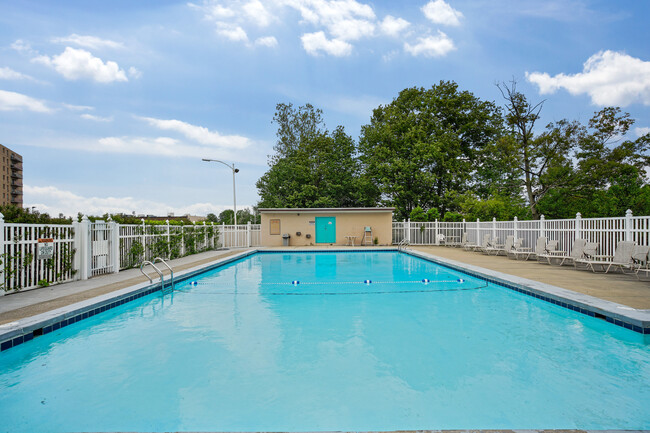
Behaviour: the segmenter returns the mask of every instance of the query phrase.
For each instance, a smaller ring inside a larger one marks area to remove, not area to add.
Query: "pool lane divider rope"
[[[325,295],[329,296],[338,295],[384,294],[426,293],[436,292],[469,291],[483,289],[489,285],[484,281],[482,285],[474,287],[455,287],[432,289],[406,290],[375,291],[331,292],[242,292],[238,291],[210,292],[197,292],[174,288],[175,292],[189,293],[203,295],[267,295],[278,296],[282,295],[293,296],[306,296]],[[291,282],[273,283],[264,283],[261,285],[292,285],[296,286],[300,284],[305,285],[341,285],[345,284],[354,285],[363,284],[367,285],[374,284],[411,284],[418,283],[427,285],[433,283],[454,283],[458,284],[466,282],[464,279],[450,280],[432,280],[424,279],[420,281],[387,281],[373,282],[369,280],[359,281],[337,282],[300,282],[296,280]],[[203,286],[214,286],[214,284],[206,282],[190,281],[190,287]]]

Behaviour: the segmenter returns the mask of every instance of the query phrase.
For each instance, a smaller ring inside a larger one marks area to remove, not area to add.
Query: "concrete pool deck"
[[[611,274],[595,274],[585,271],[577,271],[571,266],[553,266],[540,264],[535,261],[515,261],[502,256],[498,257],[465,251],[458,248],[428,246],[411,248],[412,250],[477,267],[539,282],[619,304],[639,310],[650,310],[650,283],[637,280],[633,275]],[[44,313],[82,301],[146,282],[147,280],[138,269],[130,269],[118,273],[95,277],[88,280],[78,281],[15,293],[0,297],[0,325]],[[264,248],[238,249],[211,251],[170,261],[171,267],[177,272],[209,264],[232,255],[255,249],[263,250]],[[286,250],[297,250],[314,249],[313,247],[290,247]],[[374,250],[383,247],[369,247],[363,249]],[[335,249],[353,249],[347,247]]]

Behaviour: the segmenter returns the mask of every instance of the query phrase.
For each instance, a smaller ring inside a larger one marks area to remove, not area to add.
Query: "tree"
[[[274,120],[278,125],[277,136],[278,140],[274,148],[275,154],[270,156],[270,168],[258,181],[256,185],[261,198],[258,207],[339,207],[372,206],[376,203],[377,191],[371,183],[362,176],[361,166],[356,157],[357,149],[354,141],[340,125],[331,133],[324,128],[321,117],[321,111],[307,105],[296,110],[289,104],[279,104]]]
[[[513,185],[513,190],[518,190],[519,186],[523,187],[524,192],[531,215],[533,219],[539,219],[540,214],[538,207],[540,201],[551,189],[560,187],[568,183],[571,164],[570,157],[577,144],[581,127],[580,123],[563,120],[548,125],[545,132],[535,138],[534,129],[543,105],[544,100],[534,105],[527,100],[526,96],[517,90],[515,79],[510,84],[502,83],[497,85],[505,101],[506,114],[505,119],[514,139],[500,142],[499,152],[508,161],[514,164],[514,178],[520,180],[520,185]]]
[[[375,109],[369,125],[363,126],[360,141],[360,157],[369,177],[378,185],[384,204],[396,206],[396,218],[405,219],[417,205],[425,209],[437,208],[442,215],[449,209],[457,210],[459,205],[457,199],[458,193],[467,190],[473,182],[483,148],[498,138],[502,131],[502,120],[499,109],[491,102],[482,101],[469,92],[459,90],[456,83],[443,81],[429,89],[419,88],[404,89],[390,104]]]
[[[628,208],[637,214],[647,214],[650,210],[648,176],[646,169],[650,163],[650,133],[633,140],[625,138],[634,121],[627,113],[622,113],[619,107],[606,107],[594,114],[586,128],[581,129],[577,139],[574,167],[567,176],[569,180],[561,187],[550,191],[539,203],[540,211],[553,218],[572,218],[578,211],[585,217],[614,216],[622,216]]]

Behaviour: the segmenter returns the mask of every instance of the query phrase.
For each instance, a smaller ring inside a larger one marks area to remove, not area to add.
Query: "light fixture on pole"
[[[235,178],[235,174],[239,172],[239,169],[235,168],[234,162],[232,165],[231,165],[219,160],[209,159],[203,158],[202,161],[209,162],[217,162],[222,164],[226,166],[232,170],[233,176],[233,192],[234,214],[234,222],[235,228],[237,225],[237,214],[236,201]]]

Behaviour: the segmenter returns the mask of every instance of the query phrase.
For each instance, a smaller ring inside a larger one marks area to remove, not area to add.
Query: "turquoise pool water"
[[[389,252],[258,254],[204,274],[193,283],[183,281],[171,295],[154,294],[61,329],[0,353],[0,432],[103,431],[271,431],[441,429],[527,429],[531,428],[650,429],[650,348],[637,333],[462,274],[405,254]]]

